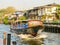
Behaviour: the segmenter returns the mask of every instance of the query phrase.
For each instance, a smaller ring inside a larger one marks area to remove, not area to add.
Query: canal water
[[[60,34],[59,33],[55,33],[45,32],[41,32],[38,37],[39,37],[40,35],[41,39],[37,39],[26,41],[21,41],[23,40],[18,38],[20,37],[16,37],[18,36],[14,33],[10,32],[10,26],[8,25],[0,24],[0,39],[3,39],[3,32],[7,32],[5,33],[13,35],[11,37],[11,42],[16,41],[17,43],[17,45],[60,45]],[[19,41],[20,41],[20,42],[19,43]],[[2,45],[2,44],[1,43],[1,45]]]

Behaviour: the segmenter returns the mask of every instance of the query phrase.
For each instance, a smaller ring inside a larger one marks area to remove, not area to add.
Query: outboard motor
[[[39,26],[35,26],[37,27],[32,27],[33,31],[31,35],[33,36],[37,36],[38,31],[39,31],[40,29],[42,33],[43,30],[43,27]],[[42,29],[42,30],[41,30],[41,29]]]

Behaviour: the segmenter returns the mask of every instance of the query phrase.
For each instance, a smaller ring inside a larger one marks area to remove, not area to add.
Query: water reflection
[[[34,40],[24,41],[20,43],[23,45],[25,44],[26,45],[41,45],[45,43],[43,43],[44,39],[39,39],[41,40]]]

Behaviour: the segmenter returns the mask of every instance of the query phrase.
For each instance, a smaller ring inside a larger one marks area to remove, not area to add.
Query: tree
[[[0,21],[4,20],[2,21],[7,24],[8,22],[8,17],[4,17],[5,14],[11,14],[15,12],[15,8],[13,7],[9,7],[1,9],[0,10]]]
[[[0,16],[3,16],[5,14],[6,10],[4,9],[0,9]]]
[[[21,20],[26,20],[26,17],[24,16],[22,16],[18,19]]]
[[[5,13],[5,9],[0,9],[0,21],[4,20],[3,19],[4,13]]]
[[[14,13],[15,12],[15,8],[13,7],[7,7],[6,9],[6,13]]]
[[[60,18],[60,5],[58,5],[57,8],[56,12],[56,16],[59,20]]]
[[[0,17],[4,16],[5,14],[14,13],[15,12],[15,8],[13,7],[8,7],[5,9],[0,9]]]
[[[8,24],[8,17],[6,15],[3,20],[4,22],[4,24]]]
[[[45,20],[47,15],[46,14],[41,16],[41,20],[44,21]]]
[[[4,9],[0,9],[0,13],[3,13],[7,10]]]

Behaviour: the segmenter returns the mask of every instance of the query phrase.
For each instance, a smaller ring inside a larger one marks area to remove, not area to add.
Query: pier
[[[44,23],[44,31],[48,32],[59,33],[60,33],[60,23]]]

